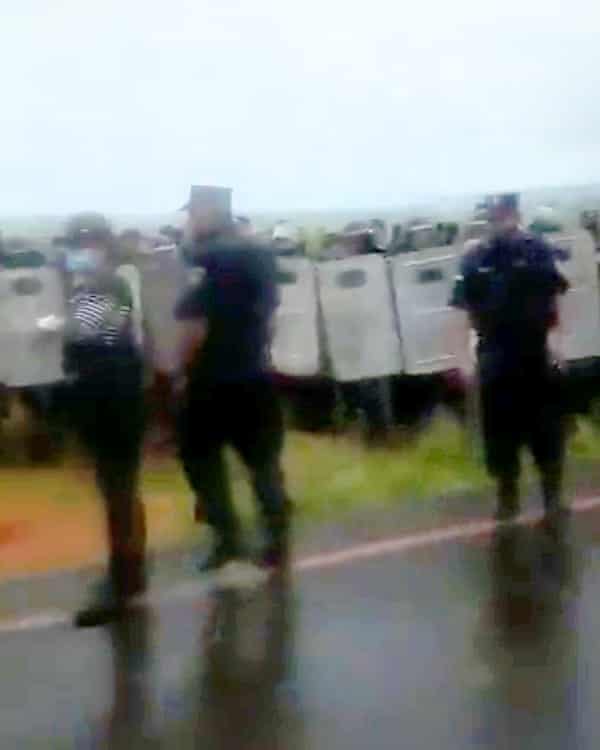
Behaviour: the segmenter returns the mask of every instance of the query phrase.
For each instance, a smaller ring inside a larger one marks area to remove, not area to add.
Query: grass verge
[[[300,517],[317,521],[334,519],[353,509],[376,510],[393,505],[425,502],[430,498],[472,495],[476,497],[490,487],[478,451],[457,424],[441,417],[417,438],[410,439],[399,435],[385,448],[367,449],[356,435],[312,435],[290,432],[287,439],[284,460],[287,485]],[[0,548],[0,576],[4,577],[72,567],[102,560],[105,554],[103,518],[91,471],[75,456],[69,454],[59,466],[38,468],[6,461],[0,469]],[[192,515],[192,497],[175,458],[147,458],[142,474],[142,495],[146,506],[151,547],[158,549],[182,544],[198,533]],[[600,430],[582,419],[570,442],[572,463],[591,466],[600,456]],[[233,496],[242,515],[248,517],[254,512],[245,470],[232,455],[230,463]]]

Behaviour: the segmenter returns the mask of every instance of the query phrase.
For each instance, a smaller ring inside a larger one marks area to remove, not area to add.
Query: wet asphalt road
[[[528,527],[426,546],[410,551],[272,578],[189,587],[182,596],[164,598],[110,627],[79,631],[59,622],[19,632],[0,632],[0,748],[236,748],[261,749],[465,748],[592,749],[600,746],[600,511],[579,514],[566,530],[550,532]]]

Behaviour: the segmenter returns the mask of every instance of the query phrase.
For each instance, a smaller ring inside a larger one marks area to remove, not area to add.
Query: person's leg
[[[139,459],[133,455],[127,461],[117,461],[101,458],[96,465],[97,482],[105,503],[106,521],[109,543],[109,579],[112,590],[118,600],[124,601],[144,591],[146,587],[146,569],[145,565],[146,547],[146,522],[144,510],[138,490]]]
[[[96,460],[96,479],[104,504],[109,550],[108,580],[100,586],[90,605],[79,612],[75,620],[77,627],[91,627],[104,624],[120,616],[127,608],[132,598],[144,592],[147,586],[146,571],[146,523],[144,509],[137,491],[138,461],[116,461],[100,457]]]
[[[497,497],[497,507],[495,516],[498,521],[510,521],[519,513],[520,507],[518,473],[514,472],[508,472],[496,475]]]
[[[369,445],[376,445],[385,443],[393,426],[393,413],[390,378],[374,378],[360,382],[360,403],[365,422],[365,437]]]
[[[518,427],[519,415],[514,410],[518,410],[518,398],[511,404],[511,391],[516,395],[510,384],[499,382],[483,385],[481,393],[482,421],[486,464],[489,474],[495,479],[497,490],[497,499],[496,518],[500,521],[511,521],[518,513],[520,508],[519,487],[520,462],[519,455],[521,440]]]
[[[262,514],[266,538],[262,556],[262,562],[268,566],[278,565],[286,561],[289,551],[289,538],[291,511],[291,504],[286,494],[281,459],[284,435],[284,427],[280,404],[274,389],[269,382],[258,382],[239,389],[236,399],[238,406],[238,421],[233,443],[250,471],[254,492]]]
[[[545,512],[549,515],[556,514],[563,510],[562,502],[565,444],[565,428],[564,419],[559,398],[555,391],[558,385],[551,382],[545,393],[540,389],[540,399],[535,410],[532,410],[529,434],[529,446],[540,474],[541,486]]]
[[[131,598],[146,591],[146,529],[144,509],[138,491],[139,470],[143,432],[143,406],[141,384],[133,380],[122,382],[97,383],[79,393],[87,399],[85,405],[78,399],[81,412],[80,434],[94,462],[97,486],[103,500],[109,546],[108,583],[88,608],[79,613],[75,623],[81,627],[97,625],[112,619],[124,610]]]
[[[218,394],[214,393],[214,398],[188,403],[184,406],[179,417],[179,455],[186,478],[194,493],[196,501],[196,519],[200,521],[205,520],[211,527],[216,536],[214,550],[202,566],[207,569],[217,567],[238,555],[239,551],[239,529],[238,522],[233,510],[228,476],[223,451],[222,425],[218,421]]]

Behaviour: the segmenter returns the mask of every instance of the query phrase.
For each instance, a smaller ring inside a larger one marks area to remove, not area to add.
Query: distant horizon
[[[472,199],[475,200],[486,195],[505,192],[517,192],[526,198],[531,193],[544,193],[598,190],[600,199],[600,179],[596,182],[585,182],[560,185],[552,184],[544,185],[540,184],[521,188],[490,189],[486,190],[431,194],[397,203],[348,206],[318,207],[289,207],[285,209],[267,208],[246,211],[235,206],[235,189],[234,193],[234,209],[233,213],[258,217],[265,216],[271,217],[277,215],[284,219],[289,215],[312,215],[316,214],[341,215],[378,212],[388,214],[432,206],[436,203],[462,203]],[[0,213],[0,222],[5,221],[33,219],[46,220],[62,219],[81,212],[92,211],[114,218],[173,217],[184,216],[183,212],[176,210],[169,211],[135,210],[112,211],[90,207],[58,212],[31,211]]]

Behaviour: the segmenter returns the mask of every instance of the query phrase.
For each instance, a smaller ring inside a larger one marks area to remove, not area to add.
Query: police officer
[[[78,626],[96,625],[120,615],[126,608],[131,598],[145,590],[145,518],[137,487],[143,424],[142,359],[135,340],[132,293],[126,281],[118,276],[112,263],[112,255],[115,245],[110,226],[102,215],[86,214],[74,217],[68,225],[65,242],[67,248],[66,267],[70,289],[65,326],[65,370],[71,381],[69,402],[71,419],[84,446],[94,462],[97,484],[104,503],[110,545],[108,582],[103,586],[89,608],[79,613],[75,621]]]
[[[285,562],[288,550],[289,507],[286,501],[280,465],[283,436],[282,414],[268,370],[271,320],[276,304],[275,264],[270,252],[239,236],[231,220],[230,191],[225,188],[192,187],[187,231],[188,245],[185,255],[188,261],[203,266],[204,278],[184,294],[176,308],[176,317],[182,324],[181,376],[183,380],[183,400],[180,418],[180,455],[187,478],[196,496],[199,521],[204,515],[215,534],[214,549],[200,567],[205,570],[218,568],[240,554],[240,530],[232,506],[223,450],[227,444],[234,447],[250,471],[254,491],[262,512],[266,538],[260,561],[269,568]]]
[[[479,243],[465,255],[453,294],[453,304],[466,310],[478,337],[478,358],[483,434],[487,467],[497,483],[498,493],[497,519],[502,521],[511,520],[519,511],[518,477],[520,448],[529,447],[540,472],[546,513],[553,517],[561,512],[561,486],[564,448],[561,376],[547,345],[548,332],[557,322],[557,296],[566,292],[569,284],[556,268],[554,250],[540,238],[524,232],[519,227],[518,195],[510,194],[490,198],[491,238]]]

